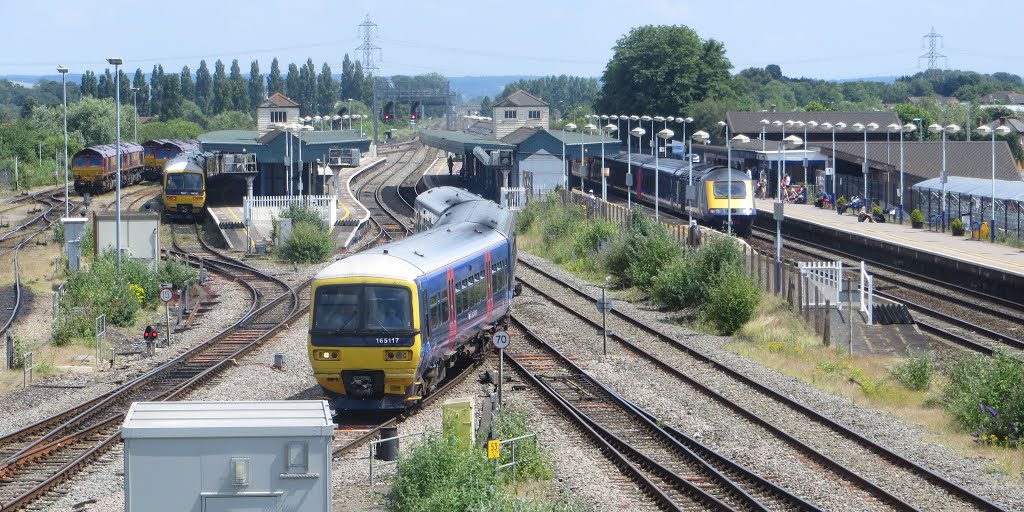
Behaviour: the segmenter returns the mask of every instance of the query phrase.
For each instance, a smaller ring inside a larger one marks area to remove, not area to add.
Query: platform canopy
[[[992,187],[992,179],[986,179],[951,176],[947,180],[945,189],[948,194],[955,194],[970,195],[980,197],[991,197]],[[995,197],[997,201],[1024,201],[1024,181],[995,180]],[[939,178],[933,178],[913,185],[912,189],[919,192],[932,191],[941,193],[942,185]]]

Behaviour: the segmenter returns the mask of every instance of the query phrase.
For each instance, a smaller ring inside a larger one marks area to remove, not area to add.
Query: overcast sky
[[[437,72],[450,76],[565,74],[596,77],[601,75],[617,40],[634,27],[649,24],[686,24],[703,37],[723,41],[735,72],[751,66],[780,65],[785,75],[831,79],[910,74],[922,70],[927,63],[917,58],[927,52],[922,37],[934,27],[944,40],[938,51],[948,57],[948,68],[985,72],[1006,71],[1024,76],[1024,54],[1009,31],[988,29],[999,22],[998,11],[1013,12],[1011,4],[980,3],[946,0],[814,0],[793,0],[778,3],[665,0],[628,1],[592,0],[523,0],[494,2],[485,0],[303,0],[298,1],[232,0],[123,1],[119,0],[0,0],[0,74],[53,74],[58,63],[70,67],[73,73],[104,69],[106,57],[122,57],[129,72],[140,66],[147,73],[156,62],[176,71],[188,64],[194,73],[200,59],[229,61],[237,57],[246,76],[251,60],[258,59],[265,74],[275,56],[285,64],[313,58],[318,70],[325,60],[338,74],[342,57],[363,58],[356,48],[364,42],[359,25],[368,16],[377,25],[373,44],[381,48],[374,56],[382,75]],[[984,36],[1000,36],[1004,44],[996,46],[984,43]]]

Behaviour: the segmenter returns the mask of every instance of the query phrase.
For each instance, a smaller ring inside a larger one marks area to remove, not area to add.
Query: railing
[[[502,205],[510,210],[516,211],[525,209],[527,202],[527,189],[524,187],[500,187]]]
[[[383,443],[396,441],[406,437],[419,436],[421,440],[425,439],[426,431],[421,432],[410,433],[374,440],[369,443],[369,482],[372,487],[375,481],[375,467],[379,469],[381,467],[393,465],[397,465],[398,460],[390,461],[381,461],[375,462],[378,445]]]
[[[95,364],[99,364],[105,354],[106,356],[107,347],[106,324],[106,318],[104,313],[95,318],[95,341],[96,359]]]
[[[842,280],[843,266],[841,261],[836,261],[832,262],[796,262],[802,277],[806,277],[810,283],[823,292],[823,295],[833,297],[833,304],[837,306],[840,304],[840,291],[842,287]],[[809,293],[802,297],[806,305],[810,305]],[[815,308],[819,305],[814,304]]]
[[[245,197],[243,205],[245,218],[255,222],[271,222],[274,217],[278,217],[281,211],[286,209],[293,205],[305,206],[317,212],[326,224],[333,227],[337,220],[337,198],[333,195],[304,195],[302,196],[258,196],[251,198]]]
[[[868,325],[873,324],[873,276],[867,273],[865,264],[862,260],[860,272],[860,311],[866,312]]]
[[[513,469],[513,476],[515,476],[515,467],[517,463],[515,455],[515,447],[517,442],[527,439],[532,439],[535,444],[537,441],[537,434],[534,433],[529,434],[510,439],[500,441],[499,446],[510,445],[511,448],[510,461],[504,464],[498,464],[498,459],[495,459],[495,471],[496,473],[505,468],[512,467]]]

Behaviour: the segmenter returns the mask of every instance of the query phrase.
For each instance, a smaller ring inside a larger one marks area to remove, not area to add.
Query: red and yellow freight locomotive
[[[142,143],[144,154],[144,164],[143,175],[144,179],[154,181],[162,180],[163,169],[166,163],[180,154],[200,149],[200,145],[199,141],[191,140],[154,139]]]
[[[86,192],[99,193],[115,190],[118,165],[117,160],[118,149],[116,145],[110,144],[87,147],[74,154],[71,163],[71,168],[74,179],[75,192],[81,194]],[[141,182],[144,161],[144,151],[142,146],[134,143],[122,143],[120,149],[120,157],[121,185],[126,186]]]

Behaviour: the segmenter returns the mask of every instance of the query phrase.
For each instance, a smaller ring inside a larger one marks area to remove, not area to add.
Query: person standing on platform
[[[449,171],[449,173],[450,177],[453,173],[453,170],[454,162],[452,154],[449,153],[447,160],[447,164]]]

